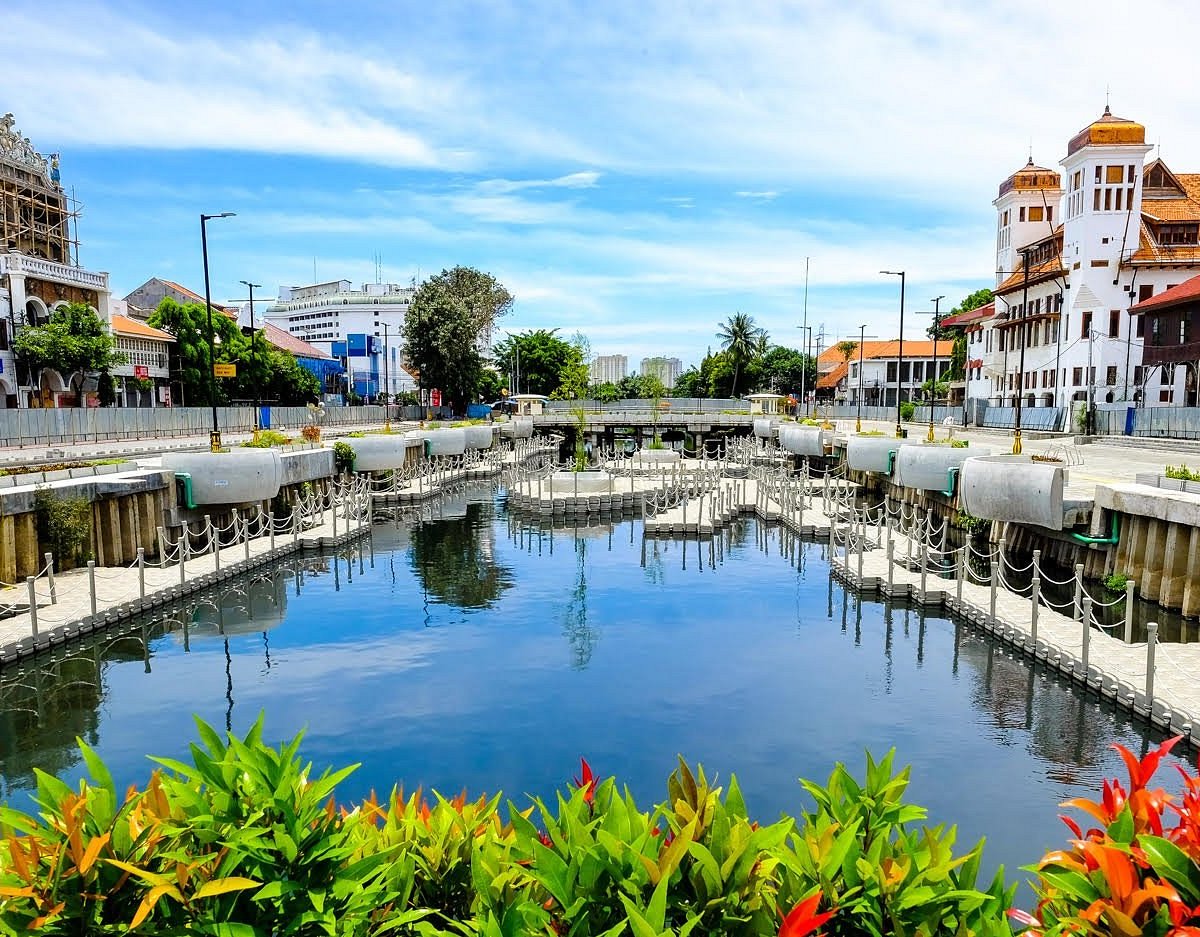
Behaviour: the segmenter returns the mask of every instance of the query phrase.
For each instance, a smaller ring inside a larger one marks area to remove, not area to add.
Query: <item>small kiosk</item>
[[[783,395],[767,393],[756,393],[747,396],[750,403],[750,415],[777,416],[784,414],[784,403],[786,399]]]
[[[533,394],[514,394],[508,398],[516,407],[514,415],[519,416],[534,416],[542,414],[545,403],[549,398],[543,395]]]

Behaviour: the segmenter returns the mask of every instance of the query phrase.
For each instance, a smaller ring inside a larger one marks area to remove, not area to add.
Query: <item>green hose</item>
[[[1094,537],[1082,534],[1072,532],[1068,535],[1077,542],[1084,544],[1095,545],[1114,545],[1118,543],[1119,539],[1119,515],[1114,511],[1112,511],[1111,534],[1109,537]]]

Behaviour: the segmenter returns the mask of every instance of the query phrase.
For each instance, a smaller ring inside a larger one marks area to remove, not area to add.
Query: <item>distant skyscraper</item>
[[[681,360],[677,358],[652,357],[642,359],[640,373],[644,376],[655,375],[668,390],[673,387],[683,370]]]
[[[628,374],[628,360],[626,355],[607,355],[605,356],[598,356],[591,362],[590,369],[591,380],[593,384],[611,383],[617,383]]]

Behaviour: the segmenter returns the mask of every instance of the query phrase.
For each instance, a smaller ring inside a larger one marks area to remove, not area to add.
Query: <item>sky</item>
[[[688,365],[719,346],[717,327],[734,312],[750,313],[776,344],[800,347],[804,319],[830,343],[861,333],[892,339],[898,333],[899,279],[879,270],[907,271],[905,338],[921,337],[937,295],[944,309],[993,279],[996,186],[1029,159],[1056,168],[1070,137],[1111,105],[1114,113],[1140,121],[1173,170],[1200,171],[1200,132],[1192,86],[1175,67],[1192,60],[1200,4],[1145,0],[1134,7],[1105,0],[920,2],[604,0],[276,2],[129,3],[98,0],[80,5],[8,0],[1,107],[41,153],[60,152],[63,184],[81,203],[79,260],[88,269],[108,271],[117,297],[157,275],[203,291],[198,215],[232,210],[237,216],[208,223],[213,301],[245,300],[241,279],[265,285],[259,295],[318,280],[375,281],[405,283],[462,263],[492,273],[515,295],[515,307],[499,328],[582,331],[596,354],[679,357]]]

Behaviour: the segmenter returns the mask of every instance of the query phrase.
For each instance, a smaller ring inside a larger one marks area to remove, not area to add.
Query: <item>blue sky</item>
[[[150,3],[43,4],[17,0],[6,8],[6,66],[1,105],[41,152],[61,151],[63,180],[85,206],[79,225],[82,264],[110,272],[118,296],[156,274],[202,289],[198,213],[238,212],[209,226],[214,299],[242,299],[242,278],[278,288],[327,279],[373,280],[379,253],[385,280],[404,282],[461,263],[493,272],[517,297],[507,328],[555,327],[587,334],[596,353],[679,356],[691,364],[716,343],[715,326],[734,311],[749,312],[781,344],[797,345],[809,256],[808,319],[834,341],[866,328],[881,338],[895,337],[898,284],[879,269],[908,271],[908,310],[926,310],[940,293],[950,302],[992,281],[995,187],[1028,157],[1054,167],[1070,136],[1101,113],[1109,87],[1114,113],[1140,120],[1176,171],[1200,171],[1200,134],[1192,89],[1163,63],[1190,61],[1200,10],[1189,4],[1147,0],[1131,10],[1108,0],[884,3],[853,0],[702,2],[560,2]],[[913,315],[905,337],[917,337],[926,323]]]

